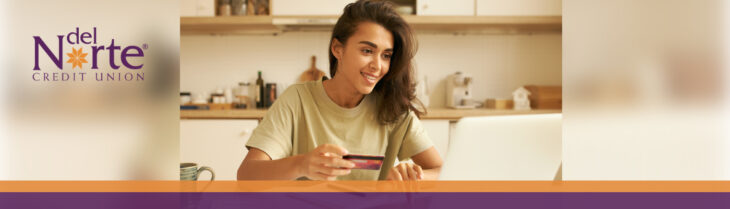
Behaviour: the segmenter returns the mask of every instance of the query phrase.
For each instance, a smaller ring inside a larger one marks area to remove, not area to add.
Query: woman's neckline
[[[361,95],[357,102],[353,102],[355,104],[341,104],[336,101],[336,100],[340,98],[335,98],[338,96],[342,96],[342,92],[338,92],[334,89],[338,87],[336,86],[332,86],[337,84],[332,80],[327,81],[328,87],[330,87],[330,91],[327,91],[327,87],[325,87],[325,82],[327,82],[323,79],[321,79],[317,82],[321,83],[322,89],[329,100],[339,107],[346,109],[351,109],[356,108],[362,104],[364,100],[367,95]],[[353,101],[344,101],[345,103],[349,102]],[[351,95],[345,95],[345,97],[349,96]],[[354,96],[352,97],[356,97],[358,96]]]
[[[369,96],[365,95],[361,100],[355,107],[349,108],[343,107],[334,102],[328,95],[324,87],[323,80],[321,79],[316,82],[316,88],[318,92],[318,95],[323,102],[323,103],[327,108],[342,114],[350,115],[355,114],[360,112],[363,108],[369,101]]]

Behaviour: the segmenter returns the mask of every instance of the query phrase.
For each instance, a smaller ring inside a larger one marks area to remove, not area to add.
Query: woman
[[[415,108],[414,84],[412,80],[413,69],[411,64],[415,51],[414,37],[410,28],[400,16],[396,14],[389,2],[361,0],[347,5],[334,28],[329,49],[331,79],[292,85],[286,90],[269,110],[264,119],[254,131],[246,146],[250,150],[238,170],[238,180],[275,180],[286,179],[341,180],[416,180],[437,178],[442,161],[418,119],[421,112]],[[341,157],[348,154],[386,156],[380,170],[353,169],[354,163]],[[396,158],[400,160],[412,159],[413,163],[401,163],[394,167]]]

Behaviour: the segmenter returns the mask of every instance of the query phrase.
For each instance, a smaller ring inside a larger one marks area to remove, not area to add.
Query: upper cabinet
[[[275,16],[300,15],[341,15],[344,7],[348,4],[354,2],[353,0],[271,0],[271,14]]]
[[[544,32],[553,33],[562,33],[562,5],[561,0],[409,0],[391,0],[398,5],[395,9],[401,13],[406,21],[418,32],[453,33],[540,33]],[[274,34],[293,31],[326,31],[331,30],[345,6],[355,0],[271,0],[269,5],[271,15],[255,16],[221,16],[209,17],[214,13],[209,6],[213,0],[182,0],[181,17],[181,35],[210,34]]]
[[[560,16],[562,13],[562,0],[389,0],[394,2],[398,5],[396,10],[400,11],[405,15],[412,14],[422,16],[540,16]],[[270,0],[269,6],[271,16],[339,16],[346,5],[356,0]],[[216,13],[216,0],[181,0],[181,16],[214,16]],[[403,13],[403,9],[411,12]]]
[[[442,0],[416,0],[417,8],[416,15],[423,16],[475,16],[475,0],[450,0],[446,1]]]
[[[562,16],[562,0],[476,0],[476,15],[479,16]]]

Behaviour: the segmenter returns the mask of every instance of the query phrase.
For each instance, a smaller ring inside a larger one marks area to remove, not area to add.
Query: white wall
[[[503,15],[546,15],[550,16],[555,15],[562,15],[562,0],[476,0],[476,15],[494,15],[498,16]]]
[[[563,180],[730,180],[730,162],[728,145],[728,105],[722,101],[730,93],[722,87],[727,85],[727,69],[720,67],[723,59],[720,46],[727,41],[727,35],[723,35],[722,15],[728,12],[721,6],[727,2],[713,1],[654,0],[641,1],[621,0],[612,1],[590,0],[566,0],[563,19],[564,29],[564,72],[563,105],[564,151]]]
[[[486,35],[418,34],[419,48],[416,58],[418,73],[428,75],[429,87],[431,91],[430,102],[432,107],[445,107],[445,86],[443,79],[448,75],[457,71],[462,71],[475,76],[474,99],[511,97],[511,91],[523,84],[561,85],[561,34],[513,35]],[[196,93],[209,93],[219,86],[233,86],[242,81],[254,82],[257,70],[262,70],[265,82],[276,82],[280,85],[292,84],[304,70],[308,69],[311,55],[317,55],[317,67],[329,74],[327,56],[330,32],[291,32],[277,35],[267,35],[181,36],[181,77],[180,90]]]

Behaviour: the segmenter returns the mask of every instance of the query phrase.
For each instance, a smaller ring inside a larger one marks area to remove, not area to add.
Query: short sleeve
[[[409,111],[408,115],[404,119],[398,131],[402,131],[406,132],[403,134],[404,138],[401,147],[397,156],[400,161],[404,160],[409,159],[413,156],[422,152],[433,146],[433,144],[418,118],[413,111]]]
[[[246,144],[247,149],[256,148],[262,150],[274,160],[288,157],[292,152],[293,127],[295,119],[299,113],[301,104],[297,85],[293,85],[285,90],[269,109],[263,119],[253,132]]]

